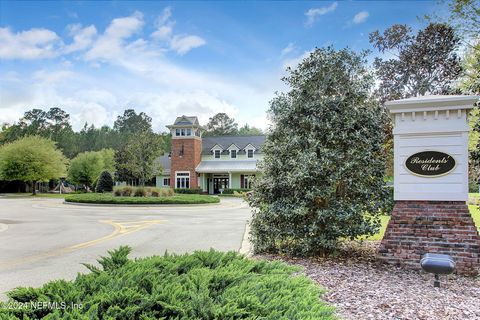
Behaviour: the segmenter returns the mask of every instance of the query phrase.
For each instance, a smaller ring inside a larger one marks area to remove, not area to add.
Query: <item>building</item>
[[[262,157],[262,147],[265,141],[265,136],[212,136],[202,137],[206,129],[200,125],[197,116],[181,116],[176,119],[173,125],[167,126],[172,135],[171,154],[160,157],[159,161],[163,169],[162,175],[157,177],[156,181],[158,187],[187,188],[200,188],[205,192],[211,194],[221,193],[225,189],[251,188],[252,179],[260,174],[257,164]]]

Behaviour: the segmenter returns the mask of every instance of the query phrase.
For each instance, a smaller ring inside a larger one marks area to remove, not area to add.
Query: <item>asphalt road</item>
[[[81,263],[96,264],[96,259],[121,245],[129,245],[133,248],[130,258],[164,254],[166,250],[170,252],[181,253],[212,248],[224,251],[240,249],[247,220],[252,216],[247,205],[239,199],[222,199],[221,203],[213,205],[179,206],[121,207],[87,206],[64,204],[62,199],[30,198],[9,199],[0,197],[0,299],[4,300],[6,292],[18,286],[30,286],[37,287],[50,280],[57,279],[74,279],[78,272],[89,272]]]

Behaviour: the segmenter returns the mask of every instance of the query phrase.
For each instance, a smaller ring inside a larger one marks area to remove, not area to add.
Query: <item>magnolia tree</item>
[[[288,69],[289,75],[283,79],[291,88],[288,93],[279,94],[271,101],[270,112],[273,125],[264,145],[264,158],[260,165],[264,173],[256,182],[250,202],[254,208],[251,236],[256,252],[279,252],[298,255],[325,254],[334,250],[341,239],[353,239],[361,235],[373,234],[378,230],[380,210],[386,202],[386,191],[384,187],[385,157],[383,148],[386,114],[371,94],[374,80],[366,65],[366,52],[357,54],[347,49],[336,51],[331,47],[317,49],[294,70]]]
[[[26,182],[31,184],[33,194],[36,194],[36,183],[60,178],[65,176],[66,166],[67,161],[62,152],[57,149],[54,141],[37,136],[29,136],[20,139],[14,142],[8,143],[0,147],[0,180],[6,180],[10,181],[17,180]]]

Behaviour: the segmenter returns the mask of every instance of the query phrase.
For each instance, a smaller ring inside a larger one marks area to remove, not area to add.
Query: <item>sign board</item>
[[[469,127],[467,119],[469,111],[478,98],[474,96],[424,96],[386,102],[386,105],[394,123],[393,135],[394,139],[394,200],[455,201],[468,201],[468,141]]]
[[[438,177],[449,173],[455,168],[456,164],[454,157],[448,154],[442,152],[436,151],[421,151],[423,152],[416,153],[407,158],[405,162],[405,166],[408,171],[415,175],[423,177]]]

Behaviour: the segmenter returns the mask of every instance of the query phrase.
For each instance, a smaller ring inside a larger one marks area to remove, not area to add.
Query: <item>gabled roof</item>
[[[222,145],[216,144],[209,150],[212,151],[215,149],[219,149],[224,150],[224,147]]]
[[[256,148],[256,150],[261,152],[262,147],[265,141],[266,135],[259,135],[257,136],[208,136],[202,138],[202,154],[206,155],[211,153],[212,148],[216,145],[223,146],[231,146],[232,144],[238,147],[239,150],[243,150],[246,146],[250,144]]]
[[[228,150],[235,149],[240,150],[240,148],[234,143],[230,144],[230,146],[226,149]]]
[[[200,126],[198,119],[196,116],[186,116],[184,115],[177,117],[173,125],[169,125],[165,126],[168,128],[177,127],[193,127],[191,126],[204,129],[202,128],[204,127]]]
[[[184,116],[177,117],[174,123],[174,125],[197,125],[199,124],[198,119],[196,116],[188,116],[182,115]]]
[[[247,144],[244,148],[241,149],[243,150],[250,149],[254,148],[253,149],[257,150],[257,147],[253,145],[251,143]]]

